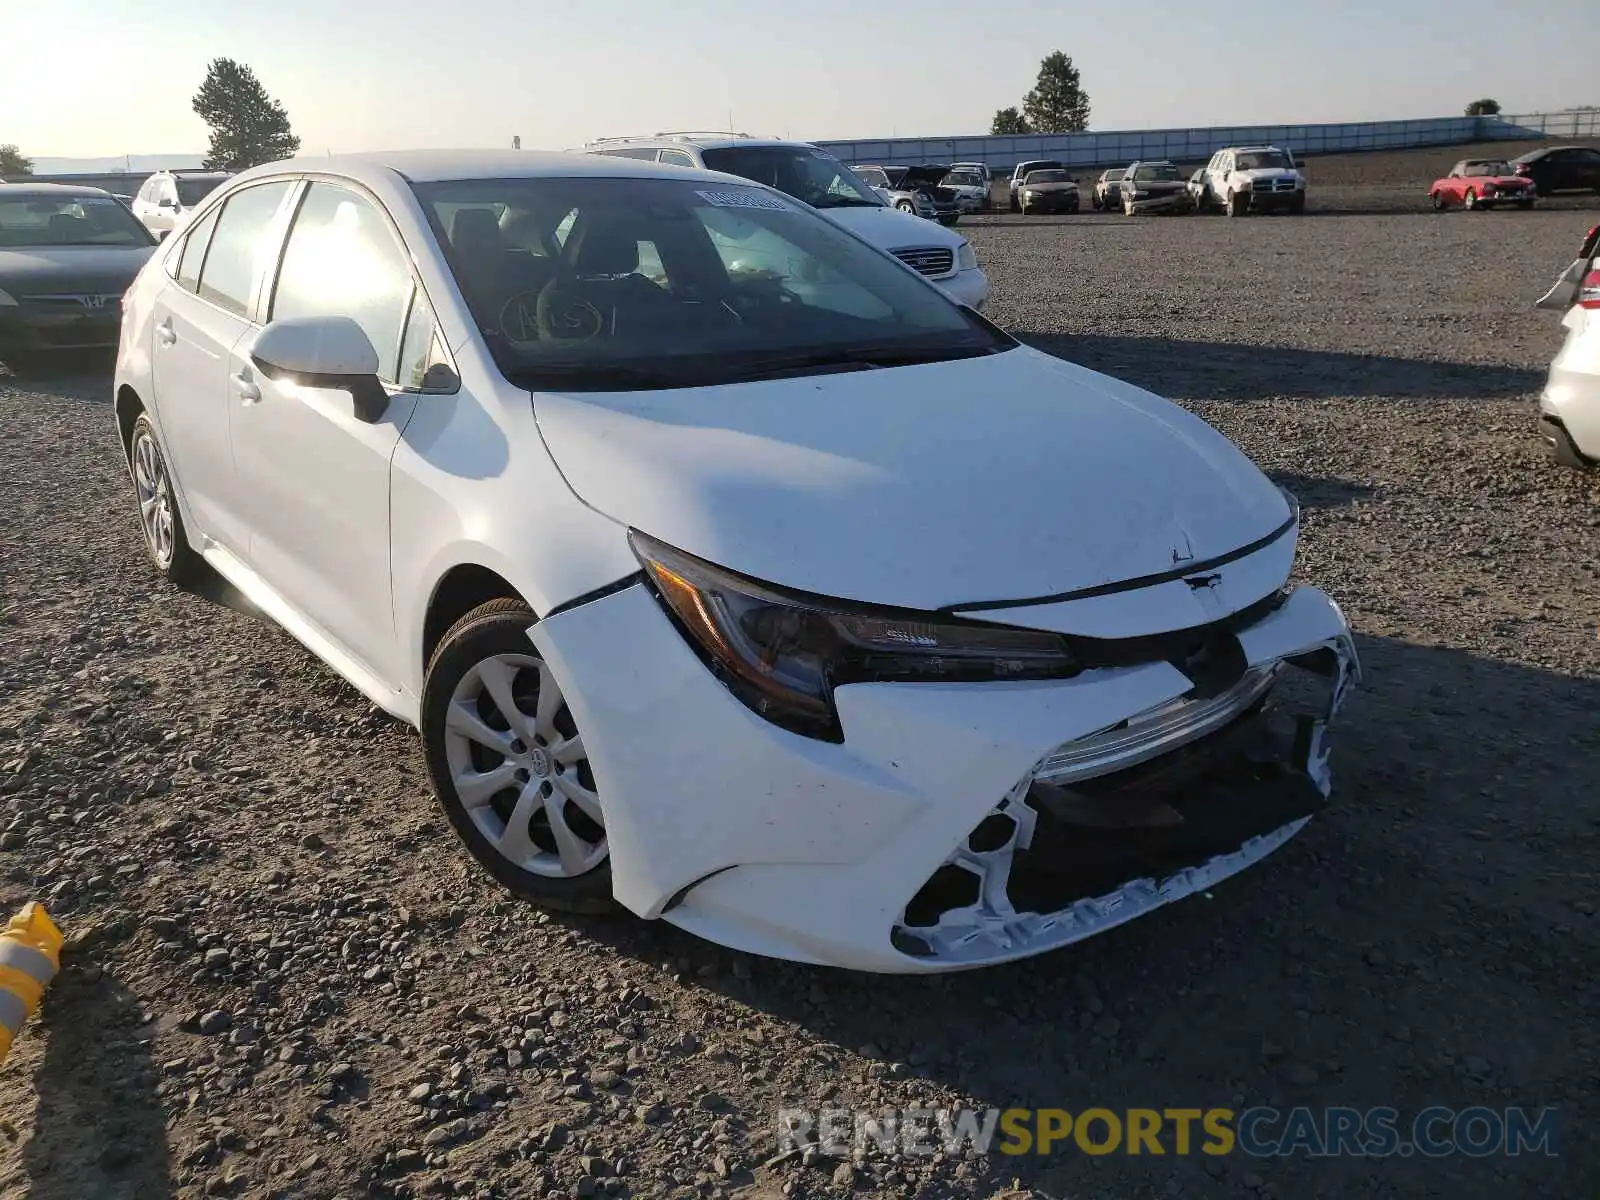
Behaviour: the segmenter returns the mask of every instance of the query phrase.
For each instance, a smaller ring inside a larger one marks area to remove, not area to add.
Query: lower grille
[[[954,264],[954,252],[945,248],[927,247],[895,250],[893,255],[921,274],[927,276],[941,276],[950,272]]]

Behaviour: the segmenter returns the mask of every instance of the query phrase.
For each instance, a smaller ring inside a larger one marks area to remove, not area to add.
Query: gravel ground
[[[1336,806],[1268,862],[1214,891],[1079,946],[1015,967],[932,980],[855,977],[733,955],[656,924],[553,917],[502,898],[466,860],[433,807],[416,742],[235,597],[189,595],[157,583],[142,557],[108,410],[105,363],[0,384],[0,912],[42,896],[76,939],[68,964],[0,1073],[0,1197],[70,1200],[194,1196],[842,1195],[848,1189],[930,1197],[1472,1197],[1586,1194],[1600,1167],[1596,891],[1600,741],[1600,483],[1546,463],[1532,436],[1533,399],[1558,338],[1554,317],[1530,309],[1596,215],[1591,211],[1247,219],[991,218],[966,223],[994,279],[993,318],[1037,344],[1177,397],[1230,434],[1306,504],[1301,574],[1338,597],[1359,633],[1367,676],[1339,731]],[[1393,1106],[1561,1106],[1560,1157],[1272,1159],[1079,1155],[768,1163],[780,1104],[872,1106]]]

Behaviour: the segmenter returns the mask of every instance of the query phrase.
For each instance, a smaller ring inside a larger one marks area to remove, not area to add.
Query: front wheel
[[[908,213],[915,214],[915,208],[911,201],[901,200],[896,202],[895,207],[899,210]]]
[[[1477,211],[1480,206],[1476,194],[1474,190],[1469,189],[1465,194],[1464,201],[1464,207],[1470,211]]]
[[[142,413],[135,422],[128,448],[130,468],[138,505],[140,522],[147,552],[155,568],[177,586],[188,586],[198,581],[206,572],[205,561],[190,547],[176,498],[170,472],[150,419]]]
[[[1232,192],[1227,195],[1225,206],[1226,212],[1230,218],[1242,217],[1248,214],[1249,203],[1248,198],[1238,192]]]
[[[521,600],[503,599],[486,603],[466,615],[444,635],[428,666],[423,690],[421,726],[425,755],[437,797],[449,821],[479,864],[512,893],[555,910],[596,913],[614,908],[604,815],[584,742],[559,682],[526,633],[535,617]]]
[[[1125,216],[1132,217],[1136,215],[1136,210],[1134,201],[1130,198],[1123,200],[1123,211]]]

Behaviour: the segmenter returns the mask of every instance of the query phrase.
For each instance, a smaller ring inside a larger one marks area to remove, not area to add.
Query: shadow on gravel
[[[28,1200],[159,1200],[172,1196],[164,1108],[156,1093],[157,1071],[149,1056],[150,1036],[135,1026],[132,1001],[108,974],[91,978],[75,968],[60,974],[41,1006],[39,1020],[50,1045],[35,1078],[37,1101],[32,1139],[21,1150],[29,1183]]]
[[[1593,1106],[1592,969],[1600,960],[1594,924],[1567,907],[1575,896],[1539,881],[1586,877],[1599,850],[1600,682],[1381,637],[1360,639],[1366,678],[1336,728],[1334,805],[1272,858],[1206,893],[1079,944],[1011,966],[936,977],[874,977],[733,956],[672,931],[625,921],[570,921],[573,927],[643,961],[684,970],[692,981],[801,1029],[814,1048],[801,1093],[773,1091],[771,1111],[744,1114],[754,1130],[776,1127],[777,1106],[867,1106],[880,1085],[899,1097],[946,1087],[984,1108],[1201,1108],[1394,1106],[1405,1124],[1427,1105],[1565,1107],[1559,1157],[1333,1158],[1175,1155],[1168,1125],[1165,1157],[1082,1154],[1068,1138],[1050,1157],[994,1155],[968,1164],[971,1194],[986,1195],[1017,1180],[1048,1195],[1236,1197],[1271,1181],[1274,1195],[1586,1195],[1600,1157],[1565,1134]],[[865,1079],[850,1051],[874,1061],[880,1082]]]
[[[1274,482],[1286,488],[1296,496],[1302,508],[1322,510],[1340,508],[1372,496],[1376,489],[1368,485],[1334,477],[1310,476],[1291,471],[1272,470],[1267,473]]]
[[[13,362],[0,359],[0,387],[43,388],[63,398],[110,405],[115,359],[114,350],[94,350],[35,355]]]
[[[1289,397],[1312,399],[1378,396],[1408,398],[1493,399],[1533,395],[1543,386],[1544,372],[1500,366],[1445,362],[1292,348],[1175,340],[1139,336],[1065,335],[1012,330],[1012,335],[1041,350],[1167,396],[1191,400],[1244,401]]]

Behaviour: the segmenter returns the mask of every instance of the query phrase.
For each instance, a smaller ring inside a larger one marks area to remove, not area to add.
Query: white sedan
[[[926,973],[1015,959],[1069,943],[1214,883],[1283,844],[1327,800],[1327,724],[1358,672],[1351,635],[1335,602],[1313,587],[1286,587],[1298,535],[1297,506],[1208,424],[1154,395],[1023,346],[900,264],[788,196],[742,179],[621,159],[517,153],[422,153],[280,162],[232,178],[153,259],[127,297],[114,406],[150,557],[177,582],[214,568],[377,705],[419,728],[439,802],[471,854],[509,890],[551,907],[593,912],[616,904],[749,952],[873,971]]]

